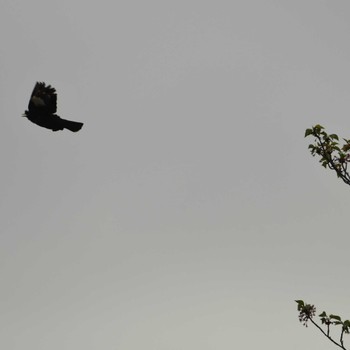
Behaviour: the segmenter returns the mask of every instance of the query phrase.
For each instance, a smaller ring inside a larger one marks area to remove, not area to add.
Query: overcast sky
[[[327,311],[350,318],[349,291],[349,214],[350,190],[330,171],[325,171],[307,151],[308,140],[303,138],[305,129],[318,123],[346,138],[350,138],[350,2],[343,0],[300,0],[162,1],[2,0],[0,16],[0,109],[1,115],[0,142],[1,172],[0,203],[0,348],[8,350],[121,350],[328,349],[333,346],[313,328],[306,329],[298,322],[295,299],[304,299]],[[44,130],[22,117],[36,80],[54,85],[58,93],[58,114],[64,118],[85,122],[79,133]]]

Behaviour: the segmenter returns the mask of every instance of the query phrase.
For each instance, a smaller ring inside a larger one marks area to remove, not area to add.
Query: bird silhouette
[[[55,88],[42,82],[37,82],[35,85],[29,101],[28,108],[29,109],[24,112],[23,117],[27,117],[30,121],[42,127],[56,131],[60,130],[67,129],[73,132],[79,131],[82,127],[83,123],[74,121],[66,120],[61,118],[56,114],[57,108],[57,96]]]

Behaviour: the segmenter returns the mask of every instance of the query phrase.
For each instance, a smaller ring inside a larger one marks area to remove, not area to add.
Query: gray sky
[[[348,227],[349,188],[328,171],[322,169],[308,152],[303,130],[317,123],[325,125],[328,131],[349,138],[350,87],[349,2],[340,0],[164,1],[3,1],[0,14],[1,58],[0,78],[2,126],[0,130],[1,181],[0,262],[0,348],[10,350],[71,350],[114,349],[118,350],[327,349],[332,347],[314,328],[305,329],[298,323],[295,299],[304,299],[323,309],[349,318]],[[38,127],[22,117],[35,81],[51,83],[58,91],[58,115],[86,123],[80,133],[54,132]]]

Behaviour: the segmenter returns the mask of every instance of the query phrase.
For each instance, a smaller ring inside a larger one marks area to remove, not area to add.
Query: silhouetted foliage
[[[316,314],[316,309],[314,305],[308,304],[301,300],[296,300],[297,304],[298,304],[297,308],[299,312],[299,320],[303,325],[307,327],[309,321],[323,333],[331,342],[339,347],[344,350],[348,350],[344,346],[343,338],[344,334],[349,334],[350,330],[350,320],[342,321],[341,317],[337,315],[331,314],[329,315],[324,311],[317,316],[320,318],[321,323],[326,329],[324,330],[318,323],[313,320]],[[334,340],[331,335],[331,326],[341,326],[341,328],[338,341]]]
[[[305,137],[312,136],[315,138],[314,143],[308,146],[312,155],[320,157],[319,161],[323,167],[328,168],[335,171],[338,178],[340,178],[348,185],[350,185],[350,176],[348,172],[348,164],[350,161],[350,139],[343,139],[344,143],[340,146],[338,134],[328,134],[320,124],[305,130]],[[332,314],[329,315],[324,311],[320,314],[318,316],[324,328],[321,327],[314,319],[316,313],[316,309],[314,305],[305,303],[303,300],[297,300],[299,315],[299,320],[303,325],[307,327],[309,321],[316,327],[334,344],[344,350],[345,350],[343,338],[345,334],[349,334],[350,330],[350,320],[342,321],[340,316]],[[331,335],[331,326],[341,326],[339,337],[339,340],[334,340]]]
[[[335,171],[338,177],[342,179],[347,185],[350,185],[350,176],[348,172],[347,173],[348,164],[350,161],[350,140],[346,139],[342,139],[344,140],[343,146],[339,144],[339,139],[338,135],[334,134],[328,134],[324,131],[324,127],[320,125],[316,125],[309,129],[306,129],[305,133],[305,137],[311,136],[315,137],[315,142],[309,145],[310,152],[314,156],[319,156],[320,158],[319,162],[321,163],[323,167],[328,168]]]

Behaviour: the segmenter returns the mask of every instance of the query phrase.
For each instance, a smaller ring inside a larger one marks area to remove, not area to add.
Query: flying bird
[[[79,131],[82,127],[83,123],[79,122],[66,120],[61,118],[56,114],[57,108],[57,96],[55,88],[45,84],[44,82],[37,82],[34,87],[28,106],[28,110],[24,111],[23,117],[27,117],[30,121],[42,127],[56,131],[60,130],[67,129],[73,132]]]

